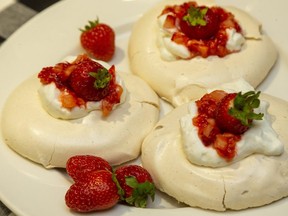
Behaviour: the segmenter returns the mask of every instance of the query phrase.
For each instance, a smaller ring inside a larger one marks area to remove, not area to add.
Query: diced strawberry
[[[216,124],[214,119],[213,118],[209,118],[206,114],[199,114],[197,117],[193,118],[193,125],[197,126],[199,128],[198,133],[200,139],[206,147],[212,144],[213,144],[216,138],[216,135],[220,133],[220,131]]]
[[[67,71],[70,70],[71,63],[59,63],[52,67],[45,67],[39,72],[38,77],[39,78],[41,83],[45,85],[54,82],[57,87],[61,89],[65,88],[67,80],[69,76],[69,74],[64,72],[67,70]]]
[[[227,93],[221,90],[216,90],[208,94],[206,94],[199,100],[195,102],[198,109],[198,114],[192,120],[193,125],[198,128],[198,134],[199,138],[205,146],[212,146],[220,156],[228,160],[232,159],[236,153],[236,143],[241,139],[241,135],[250,128],[253,120],[261,120],[264,115],[260,113],[258,114],[254,113],[254,108],[258,107],[260,103],[259,99],[258,99],[260,92],[256,93],[252,91],[242,94],[241,92],[237,93]]]
[[[220,156],[228,160],[230,160],[235,156],[236,152],[236,144],[241,138],[239,135],[237,136],[234,135],[229,133],[222,133],[224,134],[219,134],[217,135],[213,146],[214,148]]]
[[[85,106],[85,101],[80,98],[77,97],[69,91],[65,89],[65,90],[60,93],[59,99],[62,105],[62,107],[69,109],[71,109],[77,106]]]
[[[218,7],[217,9],[219,14],[221,14],[220,18],[221,20],[220,28],[224,29],[227,28],[234,28],[237,32],[241,32],[242,31],[241,27],[238,22],[236,22],[235,18],[234,20],[234,15],[230,12],[225,11],[223,8]]]
[[[119,85],[116,85],[114,89],[113,87],[112,89],[107,97],[102,100],[102,110],[103,116],[107,116],[112,111],[113,107],[116,103],[120,103],[121,96],[123,92],[123,88]]]
[[[225,91],[220,90],[216,90],[208,94],[205,94],[200,100],[196,101],[196,104],[198,108],[199,112],[207,114],[209,118],[214,118],[216,108],[218,104],[227,94]]]
[[[175,32],[172,37],[171,40],[176,43],[182,45],[186,45],[189,40],[189,38],[182,33],[180,32]]]
[[[168,29],[175,28],[176,17],[171,15],[167,15],[167,16],[164,23],[163,27]]]

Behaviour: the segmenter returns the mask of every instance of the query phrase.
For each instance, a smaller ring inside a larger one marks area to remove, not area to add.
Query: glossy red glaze
[[[198,127],[198,135],[203,144],[208,147],[212,146],[217,152],[219,156],[223,157],[227,160],[232,160],[236,153],[236,145],[239,140],[241,140],[241,136],[226,132],[220,129],[215,120],[216,111],[218,106],[222,100],[227,94],[226,92],[217,90],[203,96],[200,100],[196,101],[196,105],[198,109],[198,115],[193,118],[192,121],[194,126]]]

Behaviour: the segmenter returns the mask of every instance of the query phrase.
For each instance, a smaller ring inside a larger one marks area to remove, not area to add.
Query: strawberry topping
[[[252,91],[242,94],[241,92],[237,93],[232,93],[227,95],[222,99],[217,108],[215,117],[217,124],[222,131],[229,132],[235,134],[242,134],[249,129],[252,124],[252,120],[261,120],[264,114],[257,114],[253,112],[255,108],[259,107],[260,100],[258,99],[260,92],[256,93],[256,94]]]
[[[55,83],[56,87],[61,91],[59,99],[63,108],[71,109],[77,106],[80,107],[86,106],[87,101],[101,101],[103,115],[106,116],[112,111],[114,105],[121,102],[120,101],[123,90],[121,86],[116,83],[115,69],[114,65],[108,69],[105,68],[100,64],[92,60],[86,55],[80,55],[71,63],[66,62],[57,64],[53,67],[46,67],[42,69],[38,75],[41,83],[45,85],[52,83]]]
[[[69,78],[69,82],[70,86],[77,96],[82,98],[87,101],[98,101],[102,99],[108,95],[110,86],[110,82],[112,75],[103,66],[98,63],[87,58],[77,63],[75,68],[71,74]]]
[[[184,16],[180,21],[180,28],[184,34],[188,36],[190,39],[194,39],[201,40],[199,39],[207,40],[215,36],[219,28],[220,21],[219,14],[214,10],[207,7],[198,7],[190,6],[187,15]]]
[[[247,131],[252,125],[253,120],[261,120],[264,114],[260,113],[254,113],[254,109],[259,107],[260,103],[259,96],[260,92],[256,93],[252,91],[242,94],[241,92],[237,93],[227,93],[221,90],[217,90],[203,96],[200,100],[196,101],[196,105],[198,109],[198,115],[194,117],[192,121],[194,126],[198,127],[198,136],[205,146],[212,146],[217,151],[218,155],[228,160],[232,160],[236,153],[236,143],[241,139],[241,135]]]
[[[199,6],[195,1],[191,1],[178,5],[166,6],[160,15],[160,16],[167,14],[163,27],[165,29],[176,29],[170,39],[177,44],[186,46],[190,52],[190,56],[189,59],[198,56],[205,58],[212,55],[222,57],[237,51],[231,51],[226,48],[226,44],[228,40],[227,29],[235,29],[238,33],[242,34],[242,29],[234,17],[234,15],[220,7],[212,6],[214,7]]]

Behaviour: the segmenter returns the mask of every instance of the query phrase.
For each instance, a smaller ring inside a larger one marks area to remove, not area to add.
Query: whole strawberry
[[[107,69],[98,63],[89,58],[84,59],[76,65],[69,78],[69,82],[70,86],[76,94],[77,96],[82,98],[87,101],[99,101],[105,97],[109,94],[110,81],[112,80],[112,76]]]
[[[77,182],[70,187],[65,196],[65,200],[66,204],[71,210],[79,212],[89,212],[103,210],[110,208],[117,204],[118,200],[119,200],[118,189],[113,179],[113,174],[109,171],[105,170],[96,171],[92,172],[88,175],[86,180]]]
[[[84,29],[81,29],[82,32],[80,38],[80,42],[82,46],[87,52],[89,54],[93,57],[99,60],[107,61],[111,60],[114,54],[115,50],[115,34],[113,29],[108,25],[103,23],[99,23],[99,19],[95,20],[97,21],[89,21],[89,25],[86,25]]]
[[[220,101],[216,110],[215,118],[217,126],[224,132],[229,132],[235,134],[242,134],[249,129],[254,119],[255,120],[261,120],[264,114],[260,113],[254,113],[254,109],[259,107],[261,101],[258,99],[260,92],[255,93],[253,90],[248,92],[244,94],[240,93],[242,92],[236,93],[232,93],[228,94]]]
[[[180,27],[181,29],[189,38],[194,39],[200,40],[201,39],[206,40],[204,39],[209,39],[215,35],[219,28],[220,21],[218,15],[212,9],[205,7],[198,7],[190,6],[190,7],[187,11],[187,13],[182,19],[180,22]]]
[[[122,200],[131,205],[138,207],[146,207],[147,205],[147,198],[150,196],[153,202],[155,194],[155,186],[153,182],[152,178],[148,171],[142,167],[138,165],[126,165],[116,169],[115,172],[116,179],[118,180],[119,184],[123,190],[123,195]]]
[[[112,168],[108,162],[104,159],[103,158],[91,155],[75,155],[68,159],[67,163],[66,164],[66,170],[69,176],[73,177],[72,178],[75,182],[80,181],[87,179],[87,175],[88,175],[92,172],[102,170],[107,170],[111,172],[112,172]]]

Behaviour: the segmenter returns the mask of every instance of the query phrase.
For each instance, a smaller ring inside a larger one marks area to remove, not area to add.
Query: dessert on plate
[[[110,67],[106,62],[95,61],[83,54],[76,57],[69,57],[54,66],[43,68],[38,75],[34,74],[17,87],[8,98],[3,110],[1,125],[4,142],[21,155],[47,168],[60,167],[65,167],[67,159],[74,155],[93,154],[104,158],[112,165],[117,165],[136,158],[139,156],[142,141],[158,120],[159,112],[159,99],[153,90],[141,79],[134,75],[122,72],[118,72],[114,65]]]
[[[132,72],[136,74],[148,82],[153,89],[157,92],[159,96],[171,103],[172,105],[177,106],[196,98],[205,93],[207,88],[213,88],[224,82],[229,82],[238,78],[243,78],[255,88],[260,84],[267,75],[277,59],[277,51],[271,39],[262,31],[260,22],[253,17],[253,15],[232,6],[218,7],[213,0],[198,0],[194,1],[182,0],[164,0],[145,13],[134,25],[129,42],[129,59]]]
[[[243,79],[222,85],[215,89],[209,89],[208,93],[198,99],[184,104],[174,109],[158,122],[143,142],[141,159],[144,167],[149,171],[158,189],[173,197],[178,201],[194,207],[219,211],[232,210],[238,210],[266,205],[287,196],[288,192],[288,138],[285,128],[287,129],[288,103],[278,98],[257,92],[247,83]]]

